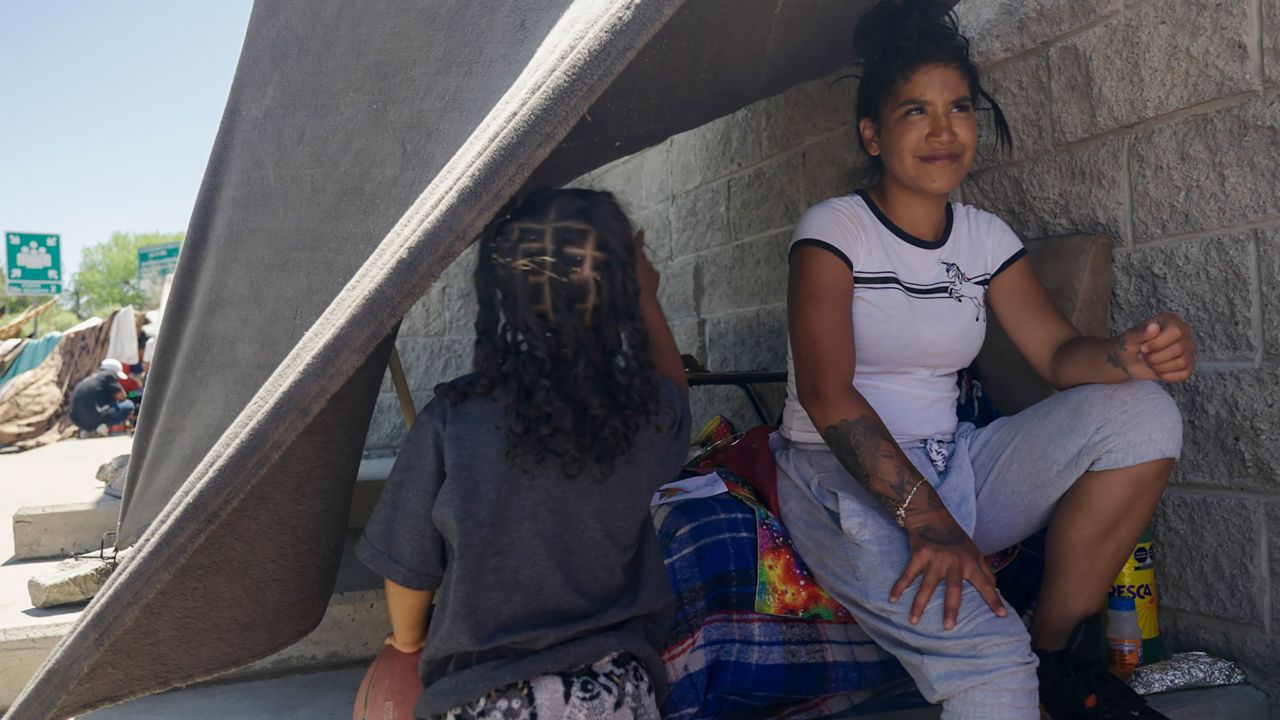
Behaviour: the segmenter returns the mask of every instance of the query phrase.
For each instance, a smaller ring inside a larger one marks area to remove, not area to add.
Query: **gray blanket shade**
[[[5,716],[17,720],[59,718],[212,677],[286,647],[316,627],[333,588],[356,468],[397,322],[504,202],[525,184],[555,184],[851,62],[852,25],[871,0],[387,0],[374,4],[337,0],[259,0],[254,9],[226,110],[195,209],[169,301],[143,417],[134,444],[117,545],[133,550]]]

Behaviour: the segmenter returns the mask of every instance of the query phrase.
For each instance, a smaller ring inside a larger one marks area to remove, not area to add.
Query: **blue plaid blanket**
[[[786,718],[821,718],[859,706],[872,696],[883,697],[885,688],[900,687],[907,674],[898,662],[882,650],[855,625],[789,619],[755,612],[757,556],[756,519],[753,509],[728,494],[660,506],[655,512],[655,522],[665,553],[666,568],[676,597],[676,614],[668,648],[664,654],[671,689],[661,710],[667,720]],[[876,711],[889,709],[901,703],[872,701]]]

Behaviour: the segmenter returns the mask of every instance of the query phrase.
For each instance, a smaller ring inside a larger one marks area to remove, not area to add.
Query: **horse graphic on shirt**
[[[975,321],[979,321],[983,318],[985,311],[985,288],[969,279],[956,263],[940,261],[946,270],[946,274],[950,284],[947,288],[948,296],[958,302],[962,303],[966,300],[972,303],[975,309]]]

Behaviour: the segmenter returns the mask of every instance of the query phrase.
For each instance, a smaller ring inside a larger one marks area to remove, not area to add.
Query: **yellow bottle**
[[[1142,536],[1117,577],[1109,594],[1109,598],[1123,597],[1132,599],[1136,607],[1137,620],[1142,632],[1142,661],[1145,665],[1165,659],[1165,652],[1159,632],[1154,549],[1154,539],[1148,528]]]

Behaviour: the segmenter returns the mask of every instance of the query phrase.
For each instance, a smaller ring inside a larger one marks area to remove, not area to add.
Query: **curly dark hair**
[[[939,0],[882,0],[859,20],[854,32],[854,46],[861,72],[856,104],[856,121],[867,117],[879,125],[883,105],[904,80],[920,68],[931,65],[953,66],[966,77],[972,101],[986,100],[992,113],[997,145],[1011,150],[1013,143],[1012,133],[1000,105],[982,86],[979,70],[971,58],[969,41],[960,31],[958,19],[950,3]],[[860,146],[866,151],[860,132],[856,133]],[[873,164],[878,170],[880,158],[872,158]]]
[[[585,473],[608,477],[617,459],[630,450],[634,436],[659,410],[648,336],[641,318],[635,258],[636,244],[633,226],[611,193],[576,189],[560,190],[542,189],[528,193],[499,214],[481,237],[475,277],[478,306],[473,375],[437,387],[452,403],[476,396],[494,396],[506,406],[507,458],[527,472],[553,458],[559,459],[565,476],[575,478]]]

